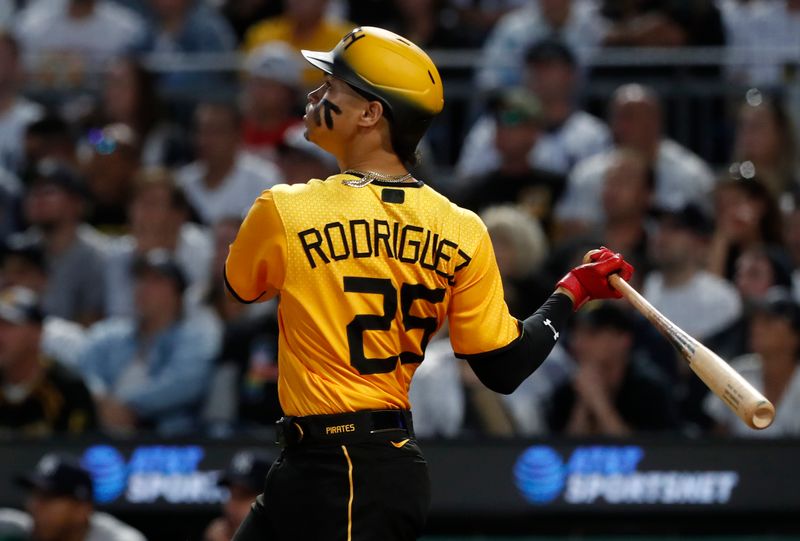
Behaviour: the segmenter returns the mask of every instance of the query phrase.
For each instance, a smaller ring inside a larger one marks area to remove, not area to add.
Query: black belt
[[[321,415],[298,417],[282,417],[276,424],[277,443],[283,448],[302,444],[346,444],[362,442],[372,439],[385,439],[401,435],[414,438],[411,412],[407,410],[365,410],[356,412],[328,415]]]

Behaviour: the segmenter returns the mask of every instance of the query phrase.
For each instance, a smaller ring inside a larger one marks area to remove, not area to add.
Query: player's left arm
[[[287,257],[287,247],[285,230],[271,191],[266,190],[255,202],[249,211],[234,241],[231,245],[225,265],[224,274],[227,289],[239,301],[245,303],[260,302],[272,298],[282,286],[285,277]]]

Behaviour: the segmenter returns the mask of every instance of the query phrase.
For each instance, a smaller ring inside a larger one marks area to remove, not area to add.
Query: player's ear
[[[383,105],[378,101],[370,101],[366,103],[359,120],[359,125],[365,127],[371,127],[377,124],[383,116]]]

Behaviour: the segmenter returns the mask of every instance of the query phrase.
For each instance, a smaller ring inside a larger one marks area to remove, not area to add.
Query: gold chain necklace
[[[408,173],[401,175],[391,176],[369,171],[363,171],[348,169],[342,173],[345,174],[361,177],[359,180],[343,180],[342,183],[352,187],[363,187],[375,181],[391,183],[402,183],[412,178],[412,174]]]

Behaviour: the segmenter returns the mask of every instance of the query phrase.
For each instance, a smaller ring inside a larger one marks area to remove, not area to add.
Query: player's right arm
[[[618,293],[609,286],[607,276],[619,271],[627,281],[633,270],[619,255],[603,249],[592,255],[591,261],[574,269],[559,282],[555,291],[535,313],[520,323],[511,316],[504,301],[501,280],[488,233],[484,232],[470,263],[457,276],[448,313],[451,343],[457,357],[466,359],[481,382],[495,392],[510,394],[543,363],[554,346],[571,312],[589,299],[619,297]]]
[[[287,260],[287,247],[285,229],[275,204],[271,191],[267,190],[258,197],[248,213],[234,241],[230,247],[224,270],[226,287],[237,300],[244,303],[260,302],[271,298],[280,290],[283,285]]]

